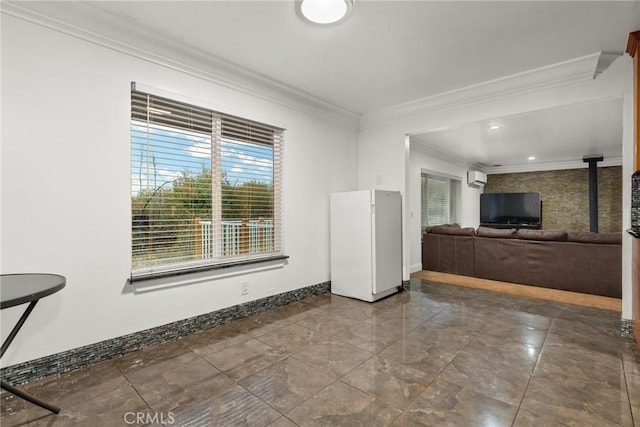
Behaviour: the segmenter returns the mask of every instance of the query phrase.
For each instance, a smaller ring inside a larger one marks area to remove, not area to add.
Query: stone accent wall
[[[631,188],[632,197],[631,208],[632,206],[631,215],[631,227],[637,230],[640,230],[640,171],[636,171],[632,176],[632,190]]]
[[[487,182],[484,188],[484,193],[529,192],[540,192],[542,200],[542,229],[562,229],[568,231],[589,231],[589,185],[588,168],[560,170],[517,173],[495,174],[488,175]],[[619,232],[622,228],[622,168],[618,166],[598,168],[598,202],[599,210],[598,219],[600,232]]]

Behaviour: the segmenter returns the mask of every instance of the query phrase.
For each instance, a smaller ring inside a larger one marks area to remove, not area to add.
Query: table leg
[[[4,355],[7,349],[17,334],[32,311],[36,304],[40,300],[31,301],[27,308],[20,318],[17,323],[11,331],[8,337],[3,343],[1,347],[0,354],[0,359]]]
[[[16,388],[4,381],[0,381],[0,387],[5,390],[17,396],[34,404],[50,411],[56,414],[60,413],[60,408],[42,401]]]
[[[56,406],[48,404],[18,389],[3,380],[0,383],[0,387],[23,399],[52,412],[58,414],[60,410],[60,408]],[[1,347],[0,354],[1,358],[11,343],[39,300],[33,300],[29,305],[18,321]]]

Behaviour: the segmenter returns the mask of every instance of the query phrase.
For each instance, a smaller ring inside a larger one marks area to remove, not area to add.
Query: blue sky
[[[147,127],[146,123],[133,121],[131,126],[132,154],[131,162],[132,195],[136,194],[142,189],[153,189],[166,182],[165,187],[170,186],[170,182],[185,173],[197,175],[204,169],[211,169],[211,136],[203,133],[181,130],[154,124]],[[273,175],[273,151],[272,147],[223,139],[221,145],[221,164],[228,181],[233,184],[241,184],[248,181],[271,183]],[[155,154],[155,167],[154,167],[151,153]]]

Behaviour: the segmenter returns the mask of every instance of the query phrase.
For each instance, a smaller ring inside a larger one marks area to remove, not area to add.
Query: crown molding
[[[525,164],[502,166],[491,166],[481,163],[471,162],[464,158],[439,151],[423,144],[420,140],[415,137],[411,137],[412,142],[410,149],[420,152],[429,156],[473,170],[478,170],[487,174],[517,173],[543,171],[573,169],[588,168],[588,164],[582,159],[578,160]],[[622,157],[606,157],[600,162],[598,162],[598,167],[622,166],[623,162]]]
[[[30,22],[103,47],[161,66],[169,68],[215,84],[299,111],[315,115],[357,129],[359,124],[360,115],[325,101],[314,96],[208,53],[185,45],[178,40],[173,39],[118,17],[88,2],[50,2],[49,4],[25,2],[18,3],[2,1],[0,5],[1,13]],[[46,10],[33,9],[39,6]]]
[[[606,52],[601,52],[597,62],[596,67],[593,78],[596,78],[603,72],[616,60],[624,54],[621,52]]]
[[[558,170],[588,168],[588,164],[581,160],[557,162],[539,163],[507,166],[485,167],[483,168],[485,173],[489,175],[493,174],[516,173]],[[608,157],[598,163],[598,167],[622,166],[622,157]]]
[[[569,84],[592,80],[622,54],[608,52],[599,52],[592,54],[543,67],[469,86],[363,114],[360,123],[360,130],[427,115],[460,108],[490,101],[494,101],[529,93],[550,89]]]

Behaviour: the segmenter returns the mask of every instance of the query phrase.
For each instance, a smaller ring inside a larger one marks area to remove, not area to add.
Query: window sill
[[[268,257],[255,259],[231,261],[224,263],[196,267],[184,270],[169,271],[165,272],[143,273],[131,276],[128,281],[135,293],[140,293],[152,291],[219,279],[227,277],[280,268],[285,266],[289,257],[285,255],[279,255]]]

